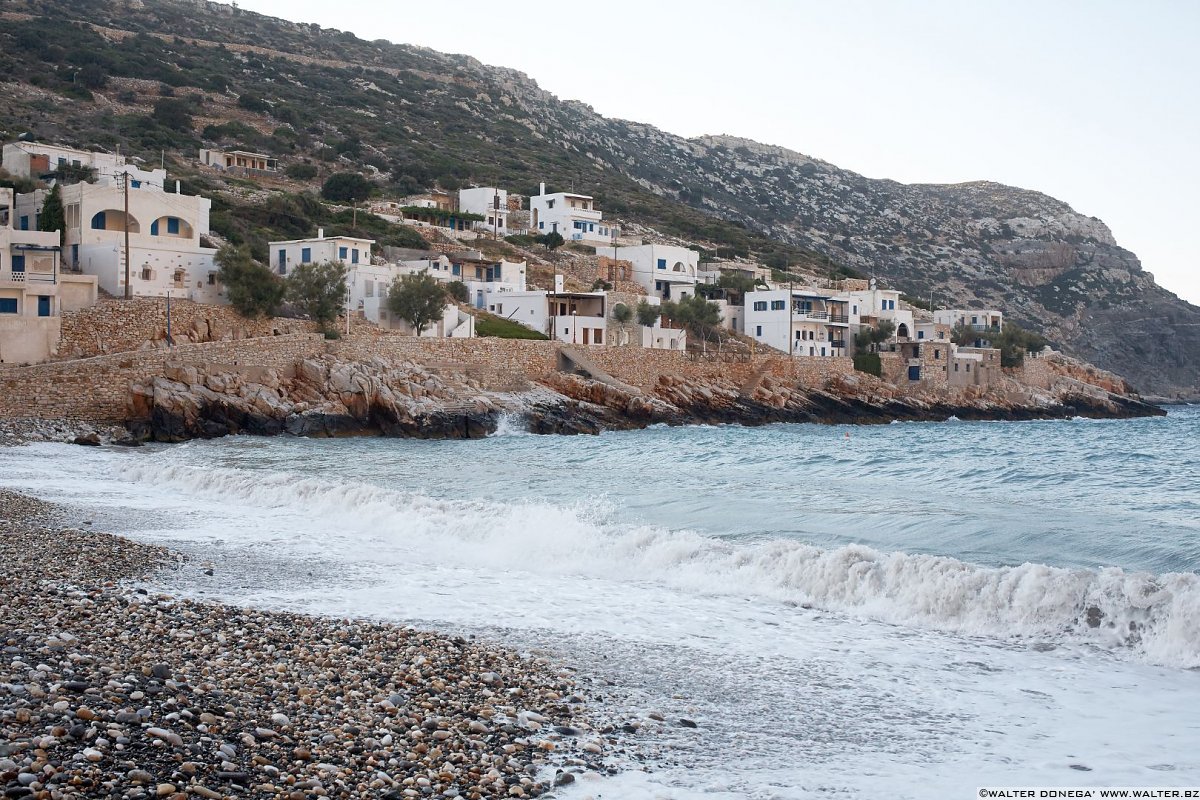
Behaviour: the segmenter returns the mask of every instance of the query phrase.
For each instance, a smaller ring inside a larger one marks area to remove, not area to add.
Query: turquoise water
[[[3,482],[77,507],[81,518],[173,546],[218,566],[213,579],[196,569],[165,578],[173,591],[315,613],[376,617],[467,632],[544,652],[607,684],[605,713],[628,717],[656,710],[700,720],[697,731],[664,730],[645,753],[650,773],[631,762],[619,778],[580,786],[573,796],[640,797],[960,797],[981,785],[1074,786],[1183,786],[1200,782],[1200,668],[1200,478],[1192,450],[1200,435],[1200,409],[1183,407],[1162,418],[1112,422],[918,423],[870,427],[810,426],[659,428],[589,437],[540,437],[523,434],[516,419],[485,441],[230,439],[128,450],[45,445],[0,449]]]

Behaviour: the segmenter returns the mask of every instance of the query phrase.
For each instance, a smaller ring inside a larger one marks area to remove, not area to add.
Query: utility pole
[[[124,217],[124,223],[125,297],[126,301],[132,299],[132,291],[130,269],[130,233],[129,210],[129,174],[127,170],[123,173]]]
[[[353,203],[352,228],[356,230],[357,228],[357,199]]]
[[[171,291],[167,289],[166,300],[166,337],[169,348],[174,345],[171,329]]]
[[[499,193],[498,195],[498,188],[494,196],[493,207],[493,220],[494,224],[493,237],[494,241],[498,239],[498,226],[500,203]]]

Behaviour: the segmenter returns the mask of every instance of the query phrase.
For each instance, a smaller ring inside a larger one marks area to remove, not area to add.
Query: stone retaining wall
[[[89,308],[62,313],[62,336],[58,351],[60,358],[81,358],[103,354],[155,349],[166,350],[166,298],[136,298],[130,301],[106,299]],[[189,300],[171,299],[172,336],[177,344],[217,341],[229,341],[286,334],[311,332],[315,329],[312,323],[300,320],[273,318],[252,320],[242,317],[232,307],[197,303]]]

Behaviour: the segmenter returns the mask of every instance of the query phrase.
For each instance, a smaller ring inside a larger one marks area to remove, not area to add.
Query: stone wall
[[[150,351],[114,354],[82,359],[0,369],[0,418],[74,419],[101,422],[119,422],[125,419],[131,383],[164,373],[170,364],[220,363],[238,366],[255,366],[279,369],[287,369],[298,360],[323,353],[326,344],[320,334],[292,334],[275,337],[177,346],[169,351]]]
[[[166,314],[167,302],[165,298],[137,298],[129,301],[106,299],[89,308],[62,313],[62,338],[58,350],[59,358],[79,358],[105,354],[166,348]],[[178,345],[200,342],[227,341],[314,331],[314,325],[306,321],[276,318],[252,320],[243,317],[231,307],[197,303],[174,298],[171,302],[172,337]]]

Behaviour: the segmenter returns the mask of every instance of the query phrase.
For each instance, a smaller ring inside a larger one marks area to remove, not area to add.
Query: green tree
[[[859,352],[876,351],[879,345],[889,340],[895,331],[895,323],[890,320],[881,320],[876,327],[864,326],[854,336],[855,347]]]
[[[95,181],[97,172],[96,168],[88,166],[67,163],[57,166],[48,177],[64,185],[70,185],[85,182],[91,183]]]
[[[324,183],[321,190],[322,197],[333,202],[345,202],[354,203],[367,199],[374,185],[360,174],[347,172],[331,175]]]
[[[347,268],[341,262],[304,263],[295,268],[286,280],[286,298],[305,313],[325,331],[329,332],[331,323],[337,316],[345,301]]]
[[[237,102],[238,106],[246,110],[257,113],[265,113],[271,110],[271,106],[262,96],[247,92],[240,95]]]
[[[178,132],[188,133],[192,131],[193,123],[191,109],[188,103],[177,99],[165,98],[156,101],[151,116],[154,121],[163,127]]]
[[[423,272],[399,277],[390,285],[386,304],[391,312],[411,325],[417,335],[442,315],[446,302],[446,289],[438,280],[428,273]]]
[[[651,304],[645,300],[639,302],[636,311],[636,317],[639,324],[646,327],[652,327],[660,318],[662,314],[662,310],[660,306],[656,306]]]
[[[612,315],[614,320],[622,324],[630,322],[634,316],[634,311],[629,306],[622,303],[618,303],[613,306]]]
[[[248,318],[274,316],[284,297],[286,284],[266,267],[253,260],[247,246],[224,245],[217,253],[214,260],[218,267],[217,280],[225,287],[231,304],[239,313]]]
[[[102,89],[107,85],[109,76],[103,67],[96,63],[92,62],[84,65],[79,71],[76,77],[79,82],[89,89]]]
[[[964,322],[960,322],[953,327],[950,334],[951,341],[955,344],[961,346],[972,346],[975,341],[980,337],[971,327]]]
[[[741,305],[745,293],[754,291],[756,284],[756,279],[741,273],[731,272],[721,274],[717,284],[720,288],[725,289],[729,295],[730,302],[735,305]]]
[[[59,232],[59,243],[61,247],[62,235],[66,226],[64,205],[63,207],[60,186],[56,183],[51,189],[45,200],[38,219],[38,227],[40,231],[50,232],[55,231]]]
[[[563,245],[565,241],[561,234],[555,231],[535,237],[535,242],[544,246],[548,249],[552,251]]]
[[[1006,367],[1017,367],[1022,365],[1026,353],[1039,351],[1049,344],[1048,340],[1038,333],[1026,330],[1013,323],[1007,323],[1001,331],[983,331],[975,334],[977,338],[985,339],[991,346],[1001,350],[1001,366]]]
[[[468,303],[470,298],[467,286],[461,281],[452,281],[447,286],[447,291],[451,298],[461,303]]]

